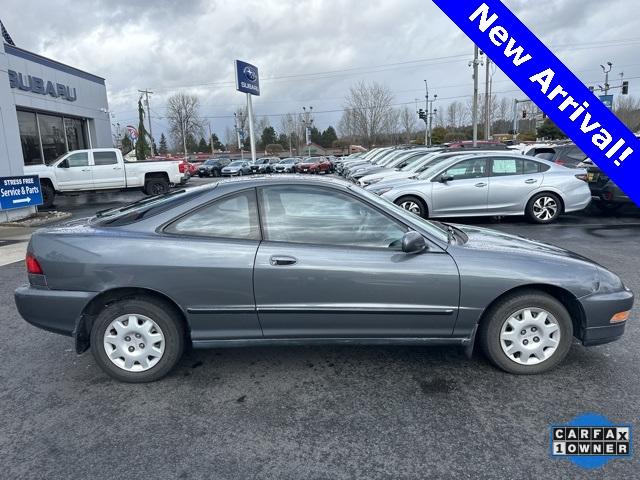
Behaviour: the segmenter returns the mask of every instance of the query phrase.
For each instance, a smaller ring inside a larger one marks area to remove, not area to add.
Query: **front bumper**
[[[23,286],[15,290],[14,296],[17,308],[20,314],[28,323],[45,330],[64,335],[73,336],[77,324],[86,306],[98,293],[92,292],[86,292],[53,290]]]
[[[606,293],[595,293],[579,299],[585,314],[585,323],[576,335],[582,342],[586,346],[598,345],[614,341],[621,337],[624,333],[627,321],[618,323],[610,323],[610,319],[617,313],[631,310],[634,302],[634,295],[629,289]]]

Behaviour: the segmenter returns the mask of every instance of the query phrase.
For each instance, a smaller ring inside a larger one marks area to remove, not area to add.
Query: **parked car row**
[[[290,157],[282,159],[279,157],[262,157],[258,158],[254,161],[248,160],[232,160],[228,158],[219,158],[207,160],[197,168],[197,176],[202,177],[239,176],[253,174],[294,173],[308,173],[312,174],[329,173],[334,171],[333,157],[318,156],[320,157]]]
[[[350,180],[358,183],[370,191],[423,218],[447,217],[524,215],[536,223],[552,223],[563,213],[582,210],[590,203],[592,194],[589,188],[587,171],[579,168],[567,168],[551,161],[524,155],[499,146],[486,145],[480,148],[384,148],[348,157],[338,163],[337,171]]]

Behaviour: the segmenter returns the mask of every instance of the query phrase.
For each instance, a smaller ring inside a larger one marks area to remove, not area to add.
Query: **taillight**
[[[43,275],[44,274],[42,269],[39,263],[36,258],[32,255],[28,253],[25,260],[28,273],[31,274]]]
[[[181,173],[185,173],[186,165],[187,164],[183,162],[179,164],[179,172]]]
[[[576,178],[585,182],[588,182],[588,176],[585,174],[576,174],[575,176]]]

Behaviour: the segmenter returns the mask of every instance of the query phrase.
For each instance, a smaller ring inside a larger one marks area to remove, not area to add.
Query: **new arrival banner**
[[[640,143],[633,133],[502,3],[498,0],[433,0],[467,35],[481,50],[491,58],[512,81],[544,112],[638,205],[640,205],[640,188],[638,184],[640,177]]]

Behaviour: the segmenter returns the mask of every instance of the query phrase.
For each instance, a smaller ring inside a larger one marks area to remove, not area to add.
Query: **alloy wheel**
[[[505,320],[500,331],[500,343],[503,353],[511,360],[522,365],[535,365],[549,359],[555,353],[560,341],[561,333],[559,323],[550,312],[540,308],[531,307],[518,310]]]
[[[149,317],[137,314],[129,314],[120,316],[111,322],[105,331],[103,345],[108,358],[118,367],[128,372],[141,372],[150,369],[160,361],[164,353],[165,347],[165,337],[159,326]]]
[[[549,196],[542,196],[535,201],[533,205],[533,213],[537,219],[544,221],[550,220],[555,217],[558,211],[558,206],[557,201],[553,198]]]
[[[400,204],[401,207],[406,210],[414,214],[419,215],[420,215],[421,211],[421,207],[416,202],[412,201],[408,200],[410,201],[405,201],[401,203]]]

